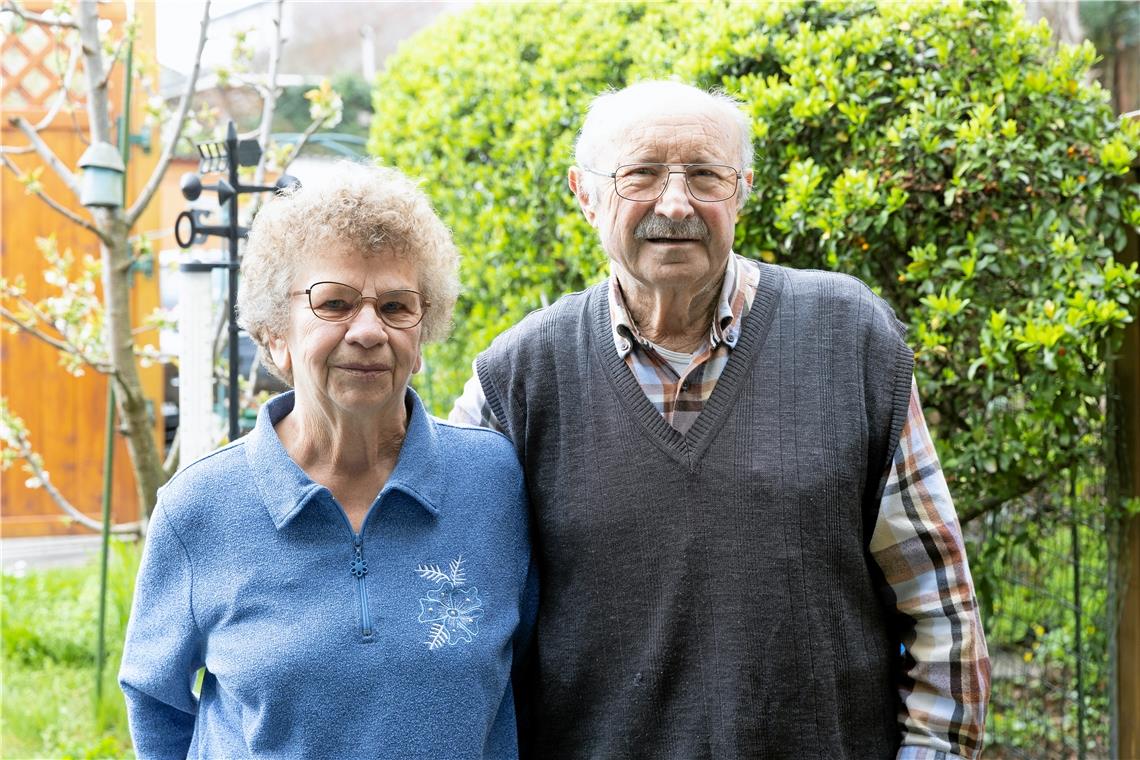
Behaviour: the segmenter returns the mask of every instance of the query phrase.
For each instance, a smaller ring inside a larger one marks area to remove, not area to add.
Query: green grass
[[[124,700],[115,682],[140,553],[136,546],[114,542],[110,556],[106,627],[107,662],[104,669],[102,705],[95,706],[95,666],[99,586],[99,568],[97,560],[83,567],[30,571],[21,576],[5,575],[0,582],[0,638],[3,644],[0,689],[0,758],[83,758],[132,757]]]

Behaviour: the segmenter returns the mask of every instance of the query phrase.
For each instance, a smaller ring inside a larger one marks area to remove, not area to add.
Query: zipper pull
[[[359,579],[363,578],[368,572],[367,564],[362,555],[362,539],[357,536],[354,540],[355,555],[350,565],[350,570],[352,575]]]

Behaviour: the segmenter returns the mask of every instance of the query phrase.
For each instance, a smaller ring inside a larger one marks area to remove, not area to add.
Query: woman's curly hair
[[[259,346],[261,363],[277,376],[291,384],[293,380],[274,363],[267,346],[271,338],[283,336],[289,327],[290,291],[302,263],[330,252],[350,250],[366,255],[409,257],[416,264],[419,289],[431,304],[422,321],[423,341],[445,339],[459,290],[458,253],[449,232],[418,185],[396,169],[346,161],[338,162],[327,179],[280,193],[264,205],[253,222],[242,261],[238,298],[238,322]]]

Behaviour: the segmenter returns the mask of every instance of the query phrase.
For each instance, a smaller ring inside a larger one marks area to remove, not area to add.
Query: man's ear
[[[568,186],[574,194],[585,217],[591,226],[596,226],[596,199],[590,193],[582,170],[575,166],[571,166],[568,171],[567,178]]]
[[[744,204],[744,198],[751,190],[753,186],[754,172],[750,167],[743,172],[743,180],[745,187],[745,192],[740,194],[738,204],[737,215]]]

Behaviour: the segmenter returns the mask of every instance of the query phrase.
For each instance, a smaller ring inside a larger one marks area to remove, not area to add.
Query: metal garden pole
[[[220,204],[228,216],[220,225],[205,225],[202,218],[209,213],[197,208],[184,211],[178,216],[175,227],[175,239],[183,249],[204,242],[209,235],[228,239],[228,257],[225,262],[204,265],[228,270],[228,399],[229,440],[236,440],[240,436],[238,379],[239,349],[239,331],[236,308],[239,271],[239,240],[248,236],[249,228],[238,225],[238,195],[251,192],[277,191],[300,184],[297,179],[283,174],[273,186],[242,185],[239,178],[239,167],[257,165],[261,155],[261,146],[253,139],[239,140],[233,120],[228,123],[226,137],[223,141],[198,143],[197,148],[200,155],[199,172],[182,175],[181,186],[183,197],[190,201],[198,200],[203,190],[215,190]],[[200,174],[225,171],[227,177],[212,185],[203,185]]]

